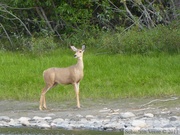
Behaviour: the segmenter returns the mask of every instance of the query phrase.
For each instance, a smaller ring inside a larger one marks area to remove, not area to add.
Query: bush
[[[31,43],[28,49],[33,52],[38,53],[40,53],[44,51],[53,50],[57,48],[57,45],[54,41],[53,37],[51,36],[46,36],[48,37],[34,38],[34,36],[31,40]]]
[[[10,44],[8,41],[4,40],[3,39],[3,43],[0,44],[1,50],[18,51],[28,52],[37,53],[37,54],[42,53],[47,51],[56,49],[58,46],[56,42],[54,42],[54,37],[52,36],[46,36],[44,37],[34,37],[28,38],[24,37],[12,38],[13,44]]]
[[[180,31],[180,23],[172,23],[171,25],[167,26],[160,25],[152,29],[146,29],[140,30],[136,28],[132,28],[128,30],[123,30],[125,29],[119,27],[117,31],[103,30],[103,31],[96,28],[92,28],[80,29],[75,31],[70,35],[62,35],[62,40],[56,39],[52,35],[50,36],[46,35],[46,36],[28,38],[22,37],[13,39],[13,45],[8,44],[8,42],[3,40],[0,45],[2,49],[6,50],[10,50],[17,51],[15,50],[25,51],[29,51],[35,53],[40,53],[55,49],[60,46],[65,47],[72,45],[79,46],[79,48],[82,44],[86,44],[86,46],[96,50],[96,53],[110,53],[115,54],[119,53],[124,54],[138,54],[147,55],[159,53],[167,53],[171,54],[180,52],[180,37],[179,39]]]
[[[104,51],[104,49],[112,53],[134,54],[143,54],[148,55],[154,53],[179,53],[180,51],[180,40],[179,36],[180,34],[180,30],[176,28],[171,27],[163,26],[160,25],[153,29],[147,29],[139,31],[140,30],[132,29],[126,32],[121,32],[117,33],[109,32],[103,33],[105,32],[100,32],[99,36],[100,37],[96,39],[96,43],[98,43],[100,48]]]

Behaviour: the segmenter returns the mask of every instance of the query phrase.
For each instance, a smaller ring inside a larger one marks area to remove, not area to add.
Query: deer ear
[[[72,46],[70,46],[72,50],[76,52],[78,49],[76,47]]]
[[[82,45],[82,50],[85,51],[85,47],[86,49],[85,45]]]

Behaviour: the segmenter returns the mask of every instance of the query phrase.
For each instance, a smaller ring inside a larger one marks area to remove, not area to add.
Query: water
[[[102,131],[86,130],[71,130],[55,129],[48,129],[48,130],[32,128],[0,128],[0,135],[124,135],[123,132],[107,131]]]
[[[132,133],[116,131],[104,131],[88,130],[72,130],[56,129],[46,129],[30,128],[0,128],[0,135],[180,135],[175,133],[176,134],[163,133],[165,134],[161,133],[145,133],[147,134],[141,133]]]

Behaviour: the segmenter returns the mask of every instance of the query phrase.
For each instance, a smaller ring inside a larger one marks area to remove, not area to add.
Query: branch
[[[176,9],[175,2],[172,0],[171,0],[173,13],[173,17],[176,18],[177,18]]]
[[[139,20],[138,18],[138,22],[136,19],[128,8],[126,4],[126,0],[124,0],[123,2],[124,8],[125,6],[126,11],[129,15],[130,16],[132,21],[133,21],[133,23],[137,25],[138,23],[138,25],[141,29],[144,28],[140,25]]]
[[[5,8],[9,8],[15,10],[13,9],[17,10],[15,9],[20,10],[18,9],[22,10],[26,10],[33,9],[35,7],[30,7],[26,8],[28,7],[24,8],[12,7],[8,5],[0,3],[0,6]]]
[[[143,14],[145,14],[145,17],[148,23],[147,24],[150,29],[151,25],[153,28],[155,25],[152,19],[151,18],[151,17],[148,12],[145,6],[142,4],[143,9],[143,11],[144,9]],[[149,26],[150,23],[150,28]]]
[[[54,31],[50,23],[49,22],[47,17],[42,7],[40,7],[40,10],[44,18],[44,19],[46,22],[51,31],[54,32]]]
[[[172,100],[177,100],[179,98],[177,97],[172,97],[169,99],[163,99],[165,100],[157,99],[153,100],[147,103],[140,106],[141,107],[143,107],[150,104],[154,102],[160,101],[161,102],[166,102]]]
[[[135,21],[134,17],[128,8],[126,4],[126,1],[123,1],[123,4],[126,10],[126,11],[130,16],[133,21]]]
[[[57,34],[58,36],[62,41],[62,38],[57,29],[59,25],[59,21],[56,21],[56,27],[55,25],[54,30]],[[56,8],[55,3],[52,1],[53,8],[57,9]],[[58,18],[58,16],[56,12],[55,13],[56,18]]]
[[[9,36],[6,30],[2,24],[0,22],[0,25],[5,33],[11,45],[13,45],[13,44],[10,37]]]
[[[32,36],[31,32],[30,32],[26,26],[21,20],[21,19],[17,17],[17,16],[5,9],[4,10],[0,10],[1,11],[9,14],[15,18],[20,21],[20,22],[25,28],[29,35]]]

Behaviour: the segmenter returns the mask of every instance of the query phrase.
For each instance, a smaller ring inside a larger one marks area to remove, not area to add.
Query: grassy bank
[[[104,54],[99,54],[92,50],[88,47],[84,55],[85,71],[85,76],[80,85],[81,93],[80,95],[82,99],[99,99],[101,98],[108,99],[132,97],[159,97],[176,95],[180,96],[180,55],[168,55],[164,54],[156,56],[128,55],[124,55],[116,54],[112,55]],[[43,70],[49,67],[65,67],[70,65],[76,63],[76,59],[73,58],[74,53],[69,49],[61,49],[60,49],[39,55],[21,53],[17,53],[7,52],[0,51],[0,63],[1,67],[0,74],[0,100],[9,99],[38,101],[40,96],[41,89],[44,87],[44,83],[42,75]],[[72,86],[61,86],[59,85],[48,92],[47,97],[50,100],[57,101],[73,99],[75,98],[75,94]]]

